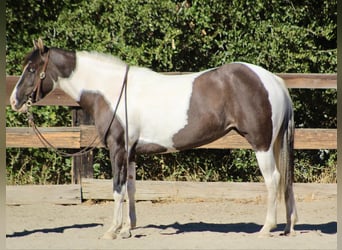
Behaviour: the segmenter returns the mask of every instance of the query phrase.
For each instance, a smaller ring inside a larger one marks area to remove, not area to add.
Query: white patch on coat
[[[150,71],[146,69],[139,69],[130,73],[128,86],[129,94],[128,98],[129,108],[129,128],[135,135],[139,135],[139,141],[145,143],[156,143],[169,149],[173,149],[173,143],[172,139],[173,135],[186,126],[188,122],[188,112],[194,79],[201,73],[182,75],[167,76]],[[120,106],[121,110],[124,107]]]
[[[114,57],[109,56],[93,52],[76,52],[76,65],[75,69],[69,78],[62,78],[58,80],[58,85],[76,101],[80,101],[80,98],[83,91],[94,91],[103,94],[112,102],[117,98],[119,89],[124,76],[124,68],[125,64]]]
[[[245,65],[258,75],[265,88],[268,93],[270,104],[271,102],[272,116],[273,127],[272,146],[275,140],[278,133],[284,118],[285,112],[290,99],[288,91],[284,82],[281,78],[261,67],[256,65],[245,63],[240,63]]]
[[[10,97],[10,102],[11,106],[14,111],[23,112],[27,111],[28,108],[26,104],[25,104],[19,109],[16,108],[15,106],[16,106],[18,102],[17,97],[17,89],[18,85],[21,81],[26,70],[29,64],[29,62],[24,68],[22,73],[13,90]]]
[[[182,75],[166,75],[157,73],[145,68],[135,67],[130,67],[128,74],[128,102],[129,144],[131,145],[137,141],[158,144],[167,148],[173,150],[173,144],[172,137],[187,124],[188,117],[187,112],[189,107],[192,90],[193,82],[195,78],[204,72]],[[104,96],[107,101],[111,104],[113,110],[115,109],[125,74],[126,68],[126,64],[114,57],[92,52],[76,52],[76,68],[70,77],[66,79],[59,79],[58,85],[75,100],[79,101],[83,91],[94,91]],[[119,105],[117,116],[122,123],[125,128],[125,116],[124,95]]]

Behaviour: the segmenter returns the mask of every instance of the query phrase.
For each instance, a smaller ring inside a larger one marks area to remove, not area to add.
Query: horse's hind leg
[[[286,225],[284,232],[285,235],[289,234],[294,235],[295,233],[294,226],[298,219],[297,212],[296,208],[294,195],[292,181],[291,183],[287,185],[285,192],[286,215],[287,222]]]
[[[276,216],[277,209],[277,197],[280,179],[280,174],[276,167],[276,163],[273,151],[273,147],[270,147],[270,150],[265,152],[261,151],[256,151],[256,157],[261,171],[264,178],[265,184],[268,192],[267,203],[267,213],[265,222],[260,232],[261,235],[269,235],[271,230],[275,228],[277,224],[277,214]]]

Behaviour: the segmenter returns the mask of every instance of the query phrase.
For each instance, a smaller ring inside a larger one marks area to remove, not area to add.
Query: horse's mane
[[[119,58],[119,57],[108,54],[100,53],[95,51],[85,52],[87,51],[77,52],[79,53],[83,53],[81,54],[85,55],[90,58],[101,61],[102,62],[106,62],[108,63],[117,65],[122,66],[126,66],[126,63]]]

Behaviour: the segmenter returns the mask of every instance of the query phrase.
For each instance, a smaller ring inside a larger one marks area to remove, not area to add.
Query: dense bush
[[[320,1],[298,0],[265,1],[261,0],[233,0],[229,1],[211,0],[207,1],[155,0],[98,0],[94,1],[74,0],[57,1],[49,0],[39,2],[32,0],[23,1],[7,0],[6,5],[7,30],[6,35],[7,43],[6,50],[7,74],[20,75],[22,58],[32,48],[32,39],[42,37],[48,45],[73,50],[95,50],[116,55],[131,64],[152,68],[157,71],[196,71],[216,66],[233,61],[245,61],[263,66],[272,72],[331,73],[336,72],[337,59],[336,54],[336,0],[324,0]],[[147,179],[194,179],[206,181],[219,180],[258,181],[260,177],[254,156],[250,150],[195,150],[181,153],[157,156],[140,156],[137,161],[140,166],[138,170],[138,178]],[[69,176],[69,169],[63,175],[60,169],[64,170],[70,168],[70,161],[56,156],[47,150],[27,149],[7,149],[8,183],[19,182],[25,172],[25,176],[45,176],[44,171],[48,171],[49,178],[43,181],[36,177],[24,178],[23,183],[65,182]],[[296,127],[313,127],[336,128],[336,90],[291,90],[295,108]],[[336,151],[296,151],[296,180],[301,181],[318,181],[321,175],[328,176],[327,169],[336,168]],[[71,125],[68,108],[56,107],[48,107],[36,109],[39,123],[45,126]],[[107,151],[99,149],[94,166],[96,177],[110,177],[110,168]],[[25,116],[14,114],[7,108],[7,126],[26,126]]]

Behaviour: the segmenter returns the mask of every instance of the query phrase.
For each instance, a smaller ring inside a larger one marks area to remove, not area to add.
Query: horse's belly
[[[167,151],[173,151],[175,150],[173,138],[174,134],[181,130],[186,124],[186,117],[178,117],[172,114],[168,113],[168,114],[158,118],[159,119],[152,120],[148,123],[149,125],[141,128],[140,132],[139,141],[146,143],[150,143],[157,144],[167,149]]]

